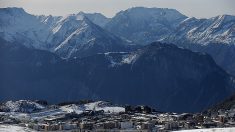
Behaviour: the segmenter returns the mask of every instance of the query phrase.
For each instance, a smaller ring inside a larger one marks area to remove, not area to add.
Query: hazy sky
[[[141,6],[148,7],[172,8],[176,9],[182,13],[188,16],[192,17],[192,16],[200,18],[205,18],[212,17],[217,15],[226,14],[235,15],[235,0],[0,0],[0,7],[23,7],[28,13],[40,15],[42,14],[49,15],[47,14],[56,15],[64,15],[68,14],[77,13],[80,11],[89,12],[99,12],[109,17],[111,17],[121,10],[124,10],[131,7]]]

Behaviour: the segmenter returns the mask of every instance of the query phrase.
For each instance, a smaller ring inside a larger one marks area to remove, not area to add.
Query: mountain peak
[[[122,36],[130,40],[134,41],[138,43],[145,44],[151,43],[155,41],[159,41],[164,38],[170,35],[171,33],[177,26],[180,22],[187,18],[187,17],[182,14],[179,12],[173,9],[161,8],[151,8],[139,7],[135,7],[124,11],[118,12],[115,16],[105,27],[108,31],[112,32],[120,36]]]
[[[144,7],[140,7],[142,6],[138,7],[134,7],[127,9],[127,11],[140,10],[144,11],[145,9],[145,11],[148,10],[160,10],[158,11],[163,10],[176,11],[178,11],[176,9],[166,8],[150,7],[152,8]]]
[[[235,16],[229,15],[224,14],[226,15],[221,15],[211,18],[214,19],[216,21],[227,22],[231,21],[235,21]]]
[[[101,27],[103,27],[108,23],[110,19],[103,15],[104,14],[98,13],[87,13],[80,11],[82,12],[80,12],[77,14],[75,15],[80,16],[85,16],[86,17],[95,24]]]
[[[82,14],[71,14],[69,15],[68,15],[62,18],[62,20],[83,20],[85,16]]]
[[[0,13],[3,12],[7,14],[13,15],[17,15],[26,13],[24,9],[23,8],[13,7],[10,7],[6,8],[2,8],[0,9]]]
[[[82,11],[81,10],[78,14],[77,12],[77,15],[85,15],[86,13]]]
[[[130,8],[123,12],[128,13],[132,14],[130,15],[137,14],[144,14],[148,16],[148,14],[151,15],[155,15],[164,17],[164,16],[166,17],[172,14],[174,15],[174,17],[180,16],[183,17],[187,18],[185,17],[187,16],[185,16],[178,11],[174,9],[164,8],[159,8],[153,7],[155,8],[138,7],[132,7],[134,8]]]
[[[154,42],[149,45],[147,45],[147,47],[156,48],[178,48],[178,47],[172,44],[168,44],[159,42]]]

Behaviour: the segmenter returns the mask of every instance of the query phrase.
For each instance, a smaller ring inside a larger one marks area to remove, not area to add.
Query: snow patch
[[[37,132],[28,128],[14,125],[0,125],[0,132]]]
[[[26,112],[26,113],[35,111],[36,110],[41,110],[45,108],[45,107],[35,102],[26,100],[21,100],[17,101],[7,101],[7,102],[3,104],[2,109],[7,111],[14,112]]]
[[[88,110],[93,110],[98,111],[102,110],[107,113],[116,113],[125,112],[125,108],[124,107],[114,106],[110,105],[108,102],[98,101],[96,102],[85,104],[85,109]]]
[[[134,62],[137,58],[137,54],[133,54],[131,55],[125,56],[122,61],[122,63],[126,64],[130,64]]]
[[[230,127],[232,128],[217,128],[203,129],[196,129],[188,130],[174,131],[175,132],[234,132],[235,131],[235,127]]]

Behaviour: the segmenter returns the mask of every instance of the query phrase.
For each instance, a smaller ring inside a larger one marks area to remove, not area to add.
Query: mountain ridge
[[[133,43],[127,41],[111,33],[106,31],[95,24],[89,19],[86,17],[93,18],[92,20],[99,22],[101,18],[107,19],[99,14],[86,14],[81,12],[77,14],[71,14],[63,17],[61,16],[37,16],[31,15],[27,13],[21,8],[5,8],[0,10],[1,16],[2,16],[0,20],[2,24],[0,26],[0,32],[5,40],[12,42],[17,41],[27,47],[38,49],[51,51],[56,53],[63,58],[74,57],[73,53],[77,55],[75,57],[80,57],[102,52],[125,50],[130,49],[127,47],[132,47]],[[77,35],[76,31],[83,31],[81,35]],[[80,56],[79,52],[85,52]],[[99,40],[92,42],[89,40]],[[68,42],[73,41],[73,44]],[[5,23],[7,27],[3,25]],[[80,47],[84,45],[86,47]],[[63,46],[63,49],[59,48]],[[111,48],[115,46],[117,48]],[[7,15],[10,13],[12,15]],[[20,12],[20,14],[16,13]]]
[[[0,55],[1,58],[6,58],[0,62],[0,67],[1,71],[0,80],[2,86],[1,100],[18,99],[35,99],[46,100],[53,102],[69,101],[87,98],[97,100],[109,100],[115,103],[126,104],[145,104],[159,109],[163,111],[188,112],[200,111],[229,96],[234,90],[234,78],[228,74],[217,65],[210,56],[192,52],[189,50],[181,49],[174,45],[154,43],[130,53],[126,52],[102,53],[86,57],[73,59],[64,60],[56,57],[53,53],[37,52],[20,48],[15,51],[5,49],[9,48],[1,48],[5,56]],[[28,59],[20,54],[25,53]],[[45,60],[43,56],[51,59]],[[187,97],[187,102],[184,101]],[[11,56],[6,57],[7,54]]]

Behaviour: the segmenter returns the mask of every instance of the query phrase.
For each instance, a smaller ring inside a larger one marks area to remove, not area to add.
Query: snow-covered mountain
[[[104,30],[100,27],[90,21],[86,16],[82,15],[78,14],[80,15],[70,15],[64,18],[60,19],[61,20],[56,23],[56,25],[53,30],[53,35],[50,39],[49,41],[55,46],[53,48],[54,52],[63,57],[66,58],[81,56],[85,56],[92,55],[97,53],[101,53],[111,51],[123,51],[127,50],[128,42]]]
[[[65,16],[38,16],[30,15],[20,8],[4,8],[0,9],[1,18],[0,19],[0,33],[2,38],[12,43],[15,42],[19,43],[31,48],[46,50],[56,53],[61,57],[65,58],[74,57],[82,57],[92,55],[98,53],[111,52],[130,51],[132,42],[144,45],[154,41],[162,41],[173,44],[196,51],[205,52],[213,56],[216,62],[230,73],[235,74],[234,70],[235,66],[233,58],[235,58],[234,49],[235,32],[234,28],[235,18],[234,16],[224,15],[215,17],[208,19],[204,19],[188,18],[177,11],[173,9],[136,7],[120,12],[114,17],[110,19],[98,13],[90,14],[82,12]],[[106,31],[100,27],[103,27],[109,31]]]
[[[187,48],[193,51],[201,52],[205,52],[211,55],[216,62],[218,64],[228,72],[231,74],[235,75],[235,62],[234,64],[235,56],[235,16],[226,15],[222,15],[220,16],[215,17],[208,19],[203,19],[189,18],[180,23],[175,32],[170,35],[171,36],[167,38],[163,41],[170,42],[171,42],[181,47]]]
[[[175,44],[181,47],[190,49],[191,51],[205,52],[211,55],[216,62],[228,72],[235,75],[235,65],[234,61],[235,55],[235,16],[227,15],[222,15],[207,19],[189,18],[181,14],[177,11],[172,9],[150,8],[136,7],[138,8],[133,8],[120,12],[107,23],[105,27],[108,30],[118,35],[128,39],[137,43],[145,44],[149,44],[149,42],[153,42],[158,41]]]
[[[221,43],[225,44],[234,45],[235,43],[235,16],[225,15],[221,15],[208,19],[204,19],[188,18],[183,21],[182,21],[169,38],[165,39],[172,42],[179,42],[177,41],[184,42],[192,43],[196,44],[205,45],[212,43]]]
[[[173,9],[161,8],[153,8],[135,7],[118,13],[106,24],[105,28],[110,31],[118,35],[141,44],[148,44],[155,41],[167,41],[173,43],[177,43],[178,41],[198,44],[205,45],[211,43],[216,43],[233,44],[234,46],[235,40],[235,16],[227,15],[222,15],[207,19],[188,18],[188,17]]]
[[[8,41],[13,42],[18,41],[16,42],[21,42],[21,44],[26,46],[28,47],[40,49],[46,49],[47,45],[45,42],[46,42],[48,35],[50,35],[50,29],[47,25],[42,23],[38,20],[36,16],[31,15],[27,13],[21,8],[1,8],[0,11],[0,31],[1,37]]]
[[[76,57],[80,56],[84,56],[111,51],[126,50],[130,43],[125,40],[118,37],[104,30],[99,26],[108,22],[108,18],[106,18],[100,14],[86,14],[82,12],[75,14],[68,15],[63,17],[61,16],[37,16],[31,15],[27,13],[21,8],[2,8],[0,11],[1,18],[0,19],[0,33],[2,38],[12,43],[16,42],[21,44],[27,47],[32,48],[46,50],[57,53],[62,57],[67,58],[71,56],[75,56]],[[95,22],[96,24],[92,23]]]
[[[117,13],[116,16],[111,19],[109,23],[106,24],[105,29],[109,30],[109,31],[133,41],[138,43],[141,44],[148,44],[155,41],[163,39],[171,34],[176,28],[180,22],[187,18],[187,17],[182,14],[179,12],[173,9],[161,8],[154,8],[134,7],[136,8],[131,8],[127,10]]]

